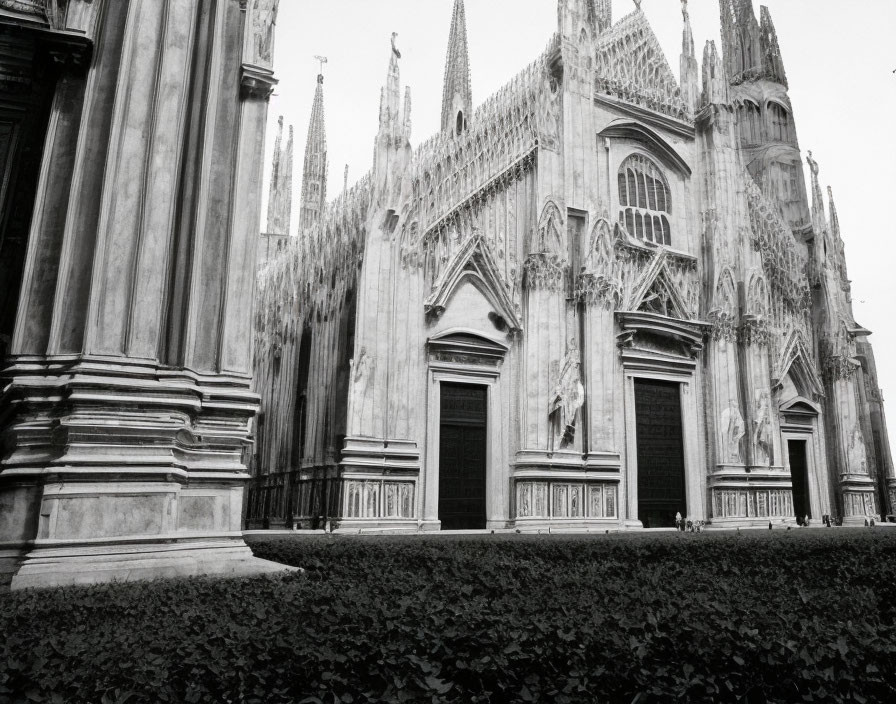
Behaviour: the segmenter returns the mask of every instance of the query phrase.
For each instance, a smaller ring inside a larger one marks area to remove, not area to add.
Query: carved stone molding
[[[482,336],[472,331],[456,329],[447,331],[428,340],[427,345],[431,361],[446,363],[468,365],[481,365],[498,367],[502,365],[508,349],[506,345]]]
[[[619,306],[620,300],[620,288],[618,282],[611,277],[588,272],[584,272],[577,277],[575,299],[587,305],[599,305],[609,310]]]
[[[558,255],[547,252],[531,253],[523,265],[525,286],[529,289],[542,289],[552,291],[559,291],[562,287],[568,266],[566,261]]]
[[[677,81],[643,12],[636,11],[621,20],[602,34],[596,43],[595,89],[597,93],[610,95],[626,102],[685,121],[692,120],[689,107],[685,104]]]
[[[634,347],[643,336],[664,338],[680,345],[684,355],[694,358],[704,349],[703,337],[711,325],[701,321],[687,321],[649,312],[637,311],[635,312],[616,312],[616,318],[623,331],[617,338],[617,346],[623,349]]]
[[[425,315],[437,318],[441,316],[448,304],[451,297],[463,282],[470,282],[485,296],[494,309],[496,327],[504,327],[512,336],[522,331],[521,312],[510,296],[508,285],[501,275],[488,244],[482,235],[477,232],[465,244],[450,263],[445,268],[424,303]]]
[[[739,336],[742,343],[748,346],[753,345],[763,347],[769,347],[771,339],[771,332],[769,326],[768,321],[763,318],[754,316],[744,316],[742,324],[739,331]]]
[[[709,321],[711,325],[710,335],[713,340],[719,341],[723,340],[729,343],[735,343],[739,340],[737,320],[735,315],[727,311],[717,311],[709,315]]]
[[[278,82],[272,71],[254,65],[242,64],[241,87],[241,94],[244,99],[249,98],[268,100]]]
[[[858,361],[845,355],[829,354],[824,358],[823,370],[827,378],[833,381],[849,379],[861,365]]]

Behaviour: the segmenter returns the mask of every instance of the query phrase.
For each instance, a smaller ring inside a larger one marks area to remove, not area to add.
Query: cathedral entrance
[[[486,527],[487,386],[446,383],[441,383],[439,461],[439,489],[438,514],[442,530],[482,529]]]
[[[638,478],[637,482],[638,518],[645,528],[675,527],[675,514],[679,511],[684,518],[687,512],[680,387],[678,383],[644,379],[634,379],[635,399]]]
[[[802,519],[807,516],[812,517],[811,512],[809,496],[807,451],[807,442],[803,440],[787,440],[790,470],[792,481],[792,492],[794,512],[798,519]]]

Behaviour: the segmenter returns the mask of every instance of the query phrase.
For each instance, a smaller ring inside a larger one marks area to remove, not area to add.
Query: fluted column
[[[199,572],[249,572],[270,567],[252,558],[239,533],[249,423],[258,406],[251,389],[250,331],[267,98],[274,83],[271,67],[274,0],[249,4],[228,0],[94,1],[97,34],[92,63],[85,74],[61,81],[46,142],[11,355],[5,371],[3,434],[7,453],[0,467],[0,503],[13,507],[0,524],[0,542],[7,544],[6,567],[15,587]]]

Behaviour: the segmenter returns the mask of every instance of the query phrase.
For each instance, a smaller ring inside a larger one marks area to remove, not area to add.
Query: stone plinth
[[[0,571],[14,588],[204,573],[240,574],[280,569],[252,557],[239,532],[252,419],[259,399],[251,389],[251,316],[267,97],[275,81],[271,73],[273,3],[101,3],[72,0],[50,31],[83,33],[94,45],[90,65],[62,66],[47,127],[10,353],[2,373],[0,495]]]

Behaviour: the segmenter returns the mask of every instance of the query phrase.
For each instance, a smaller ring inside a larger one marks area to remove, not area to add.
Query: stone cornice
[[[636,105],[621,100],[608,95],[598,94],[594,96],[595,104],[604,106],[643,121],[653,126],[673,133],[685,139],[692,140],[696,139],[696,130],[694,124]]]
[[[270,97],[279,81],[274,77],[274,73],[269,69],[255,65],[243,63],[241,67],[241,94],[244,99],[249,98],[261,99],[266,100]]]

